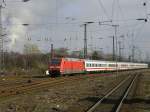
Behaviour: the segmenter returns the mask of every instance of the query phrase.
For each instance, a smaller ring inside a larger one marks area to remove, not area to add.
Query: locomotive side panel
[[[65,74],[69,74],[80,73],[84,72],[84,61],[82,60],[78,60],[80,59],[76,60],[78,59],[74,60],[76,59],[63,59],[61,66],[61,67],[60,71],[62,75]]]

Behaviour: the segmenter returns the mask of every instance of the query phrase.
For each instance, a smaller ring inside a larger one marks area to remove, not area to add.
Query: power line
[[[111,16],[113,21],[114,16],[114,12],[115,8],[114,10],[115,6],[115,1],[117,0],[113,0],[112,5],[112,9]]]
[[[117,0],[118,7],[121,15],[123,20],[125,17],[124,13],[121,6],[120,7],[120,3],[119,0]],[[125,25],[125,21],[123,21],[124,23]]]
[[[99,4],[103,10],[104,12],[104,13],[108,19],[109,20],[111,20],[110,17],[109,17],[107,12],[101,0],[98,0]]]

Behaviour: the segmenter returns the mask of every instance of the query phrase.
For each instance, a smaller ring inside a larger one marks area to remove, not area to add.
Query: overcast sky
[[[118,40],[122,42],[122,47],[124,47],[123,54],[127,56],[131,53],[132,44],[136,45],[136,50],[137,58],[144,58],[150,54],[149,46],[150,40],[150,26],[149,22],[139,21],[135,20],[138,18],[147,18],[150,11],[149,9],[150,3],[148,0],[31,0],[28,2],[24,3],[19,0],[6,0],[6,6],[2,9],[3,25],[6,28],[5,31],[8,35],[8,39],[12,41],[5,44],[8,46],[4,47],[9,50],[19,51],[22,52],[24,44],[29,43],[33,43],[38,45],[40,49],[44,52],[48,52],[50,48],[50,44],[53,43],[55,48],[66,47],[71,50],[79,50],[83,49],[84,27],[81,25],[88,21],[96,22],[92,24],[89,24],[87,28],[88,36],[88,51],[95,50],[102,50],[106,53],[112,53],[112,40],[110,36],[114,35],[114,28],[110,26],[103,25],[99,25],[99,22],[108,21],[113,20],[113,23],[107,22],[104,24],[115,24],[119,25],[117,32]],[[146,6],[142,6],[144,2],[148,2]],[[124,35],[124,39],[120,38],[121,35]],[[24,26],[21,24],[29,24],[28,26]]]

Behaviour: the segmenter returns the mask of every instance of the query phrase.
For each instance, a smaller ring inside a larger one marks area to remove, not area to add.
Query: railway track
[[[35,90],[38,90],[46,88],[54,87],[65,83],[67,84],[72,82],[73,81],[79,81],[83,79],[85,79],[85,77],[80,77],[81,76],[77,77],[70,77],[72,78],[68,77],[70,78],[65,77],[56,79],[49,80],[39,81],[31,83],[18,85],[11,87],[7,87],[5,88],[0,90],[0,99],[3,98],[10,97],[16,95],[27,93],[29,93]]]
[[[30,78],[24,78],[12,77],[8,78],[10,77],[4,77],[0,79],[0,90],[2,86],[2,88],[9,86],[19,85],[23,84],[28,83],[28,80],[32,80],[31,79],[35,81],[34,79]]]
[[[0,88],[2,88],[12,86],[19,85],[23,84],[28,83],[28,80],[23,80],[19,81],[6,81],[8,82],[4,81],[0,83]]]
[[[135,82],[139,75],[140,74],[134,75],[128,77],[116,87],[109,92],[97,102],[85,112],[98,112],[102,111],[103,112],[103,111],[108,112],[120,112],[121,109],[125,100],[130,92],[134,84],[136,84],[136,82]]]

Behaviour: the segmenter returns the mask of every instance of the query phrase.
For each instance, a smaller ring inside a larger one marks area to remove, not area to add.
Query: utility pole
[[[110,36],[108,37],[112,38],[112,60],[115,61],[115,36]]]
[[[101,40],[100,41],[99,44],[100,46],[100,43],[103,38],[101,37],[97,39]],[[99,48],[101,52],[101,50],[104,48]],[[99,47],[98,45],[97,47]]]
[[[95,22],[84,22],[86,23],[82,25],[84,25],[84,59],[88,58],[87,57],[87,25]]]
[[[0,8],[0,73],[4,72],[3,71],[4,63],[4,48],[3,50],[4,46],[4,42],[3,33],[2,20],[2,9],[3,7],[1,3]]]
[[[87,57],[87,24],[84,24],[84,59],[88,58]]]
[[[132,62],[134,62],[135,52],[135,46],[133,44],[132,51]]]
[[[112,39],[113,37],[113,62],[115,59],[115,37],[113,35]]]
[[[118,25],[112,25],[113,28],[114,26],[115,32],[115,37],[116,43],[115,41],[116,45],[116,51],[115,49],[116,53],[115,55],[116,67],[116,72],[117,70],[116,75],[117,77],[118,75],[118,44],[117,46],[118,42],[117,32],[117,28],[120,26]]]
[[[131,61],[131,55],[129,55],[128,60],[130,63]]]
[[[122,50],[121,45],[121,41],[118,42],[119,48],[119,61],[121,61],[121,48]]]
[[[116,53],[116,58],[115,58],[117,62],[118,57],[117,59],[118,49],[118,44],[117,46],[118,41],[117,32],[117,27],[118,29],[119,25],[112,25],[113,28],[114,26],[115,32],[115,37],[114,35],[116,45],[115,48],[116,46],[115,52],[116,50],[115,55]]]
[[[54,53],[53,44],[51,44],[51,59],[50,62],[54,57]]]

